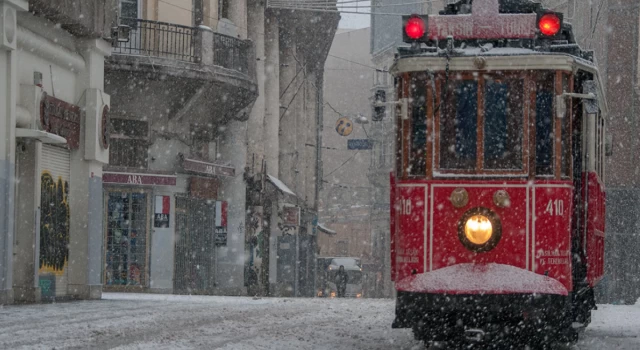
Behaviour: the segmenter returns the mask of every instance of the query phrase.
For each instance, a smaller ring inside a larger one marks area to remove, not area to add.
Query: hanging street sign
[[[348,118],[344,117],[341,118],[336,121],[336,126],[335,128],[338,134],[342,136],[348,136],[352,133],[353,129],[353,123]]]
[[[371,150],[373,147],[373,142],[368,139],[351,139],[346,141],[348,141],[348,149],[351,150]]]

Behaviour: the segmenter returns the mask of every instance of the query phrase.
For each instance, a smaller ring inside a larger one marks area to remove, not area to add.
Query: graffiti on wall
[[[62,274],[68,260],[69,252],[69,227],[70,217],[68,197],[69,189],[69,184],[61,178],[55,180],[50,173],[45,171],[41,177],[41,196],[40,219],[40,249],[39,264],[40,272],[48,272],[58,274]]]

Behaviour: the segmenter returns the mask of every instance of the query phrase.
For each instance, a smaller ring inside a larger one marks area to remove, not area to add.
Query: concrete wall
[[[23,12],[15,16],[13,47],[1,47],[0,74],[2,81],[0,92],[3,107],[0,111],[0,122],[2,129],[0,152],[0,189],[2,201],[0,208],[0,303],[13,301],[12,294],[16,295],[16,301],[27,302],[39,301],[38,278],[40,244],[38,215],[40,211],[41,144],[31,139],[15,139],[16,113],[18,107],[33,119],[24,120],[21,126],[35,128],[34,118],[39,112],[39,97],[42,91],[68,103],[80,106],[85,112],[80,128],[80,148],[71,152],[71,173],[68,202],[70,214],[68,256],[64,269],[65,283],[57,294],[80,299],[101,298],[102,247],[102,204],[101,187],[102,164],[108,160],[108,153],[100,148],[97,140],[100,130],[97,120],[102,117],[103,106],[109,106],[109,96],[103,93],[104,56],[110,54],[111,49],[105,41],[94,38],[100,35],[99,29],[83,27],[81,23],[71,23],[54,14],[66,5],[56,1],[46,3],[46,9],[40,8],[37,1],[31,1],[32,9],[41,17]],[[76,8],[77,19],[83,20],[81,14],[86,14],[87,20],[97,25],[108,16],[101,13],[100,19],[93,18],[97,9],[88,10],[84,5],[91,6],[98,4],[86,2]],[[4,10],[7,6],[27,10],[27,1],[0,1],[0,8]],[[42,88],[35,87],[34,72],[42,73]],[[63,24],[67,31],[58,28],[50,19],[55,19]],[[17,175],[14,169],[16,156],[21,159]],[[4,36],[9,25],[5,24],[0,32]],[[108,6],[108,2],[101,2],[99,6]],[[14,227],[13,222],[17,219],[20,224]],[[11,254],[14,249],[18,254]]]
[[[110,29],[118,13],[118,0],[85,0],[81,1],[73,0],[29,0],[30,11],[32,11],[62,25],[63,28],[74,34],[81,36],[98,38],[105,37],[110,37]]]

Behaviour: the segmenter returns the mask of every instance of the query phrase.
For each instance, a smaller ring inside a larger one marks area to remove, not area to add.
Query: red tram
[[[417,339],[428,342],[441,341],[484,342],[497,347],[508,340],[537,346],[552,342],[577,340],[579,330],[588,325],[595,305],[594,288],[604,275],[605,204],[604,169],[607,106],[593,54],[578,47],[570,24],[564,23],[562,14],[550,11],[528,0],[473,0],[449,5],[438,15],[403,17],[403,35],[410,48],[400,48],[392,68],[397,90],[397,166],[391,177],[391,248],[392,276],[397,292],[395,328],[412,328]]]

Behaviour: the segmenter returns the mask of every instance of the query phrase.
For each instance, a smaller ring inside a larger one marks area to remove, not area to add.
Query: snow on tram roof
[[[468,47],[464,48],[455,48],[450,57],[453,58],[463,56],[505,56],[528,55],[561,55],[570,56],[589,64],[593,66],[592,62],[576,56],[561,52],[557,52],[539,51],[527,48],[503,47],[485,49],[481,47]],[[413,57],[446,57],[444,54],[445,50],[439,50],[437,51],[427,51],[416,53],[410,55],[404,54],[397,59]]]
[[[594,62],[578,56],[564,52],[558,52],[540,51],[528,48],[502,47],[486,49],[479,47],[467,47],[465,48],[455,48],[449,56],[453,61],[456,58],[483,57],[501,57],[509,56],[514,57],[519,56],[523,57],[530,56],[538,56],[559,57],[557,56],[569,57],[582,66],[589,67],[589,70],[594,71],[598,69]],[[417,52],[409,54],[405,53],[398,56],[390,70],[393,71],[399,60],[411,58],[439,58],[446,59],[445,50],[437,49],[439,50]]]

